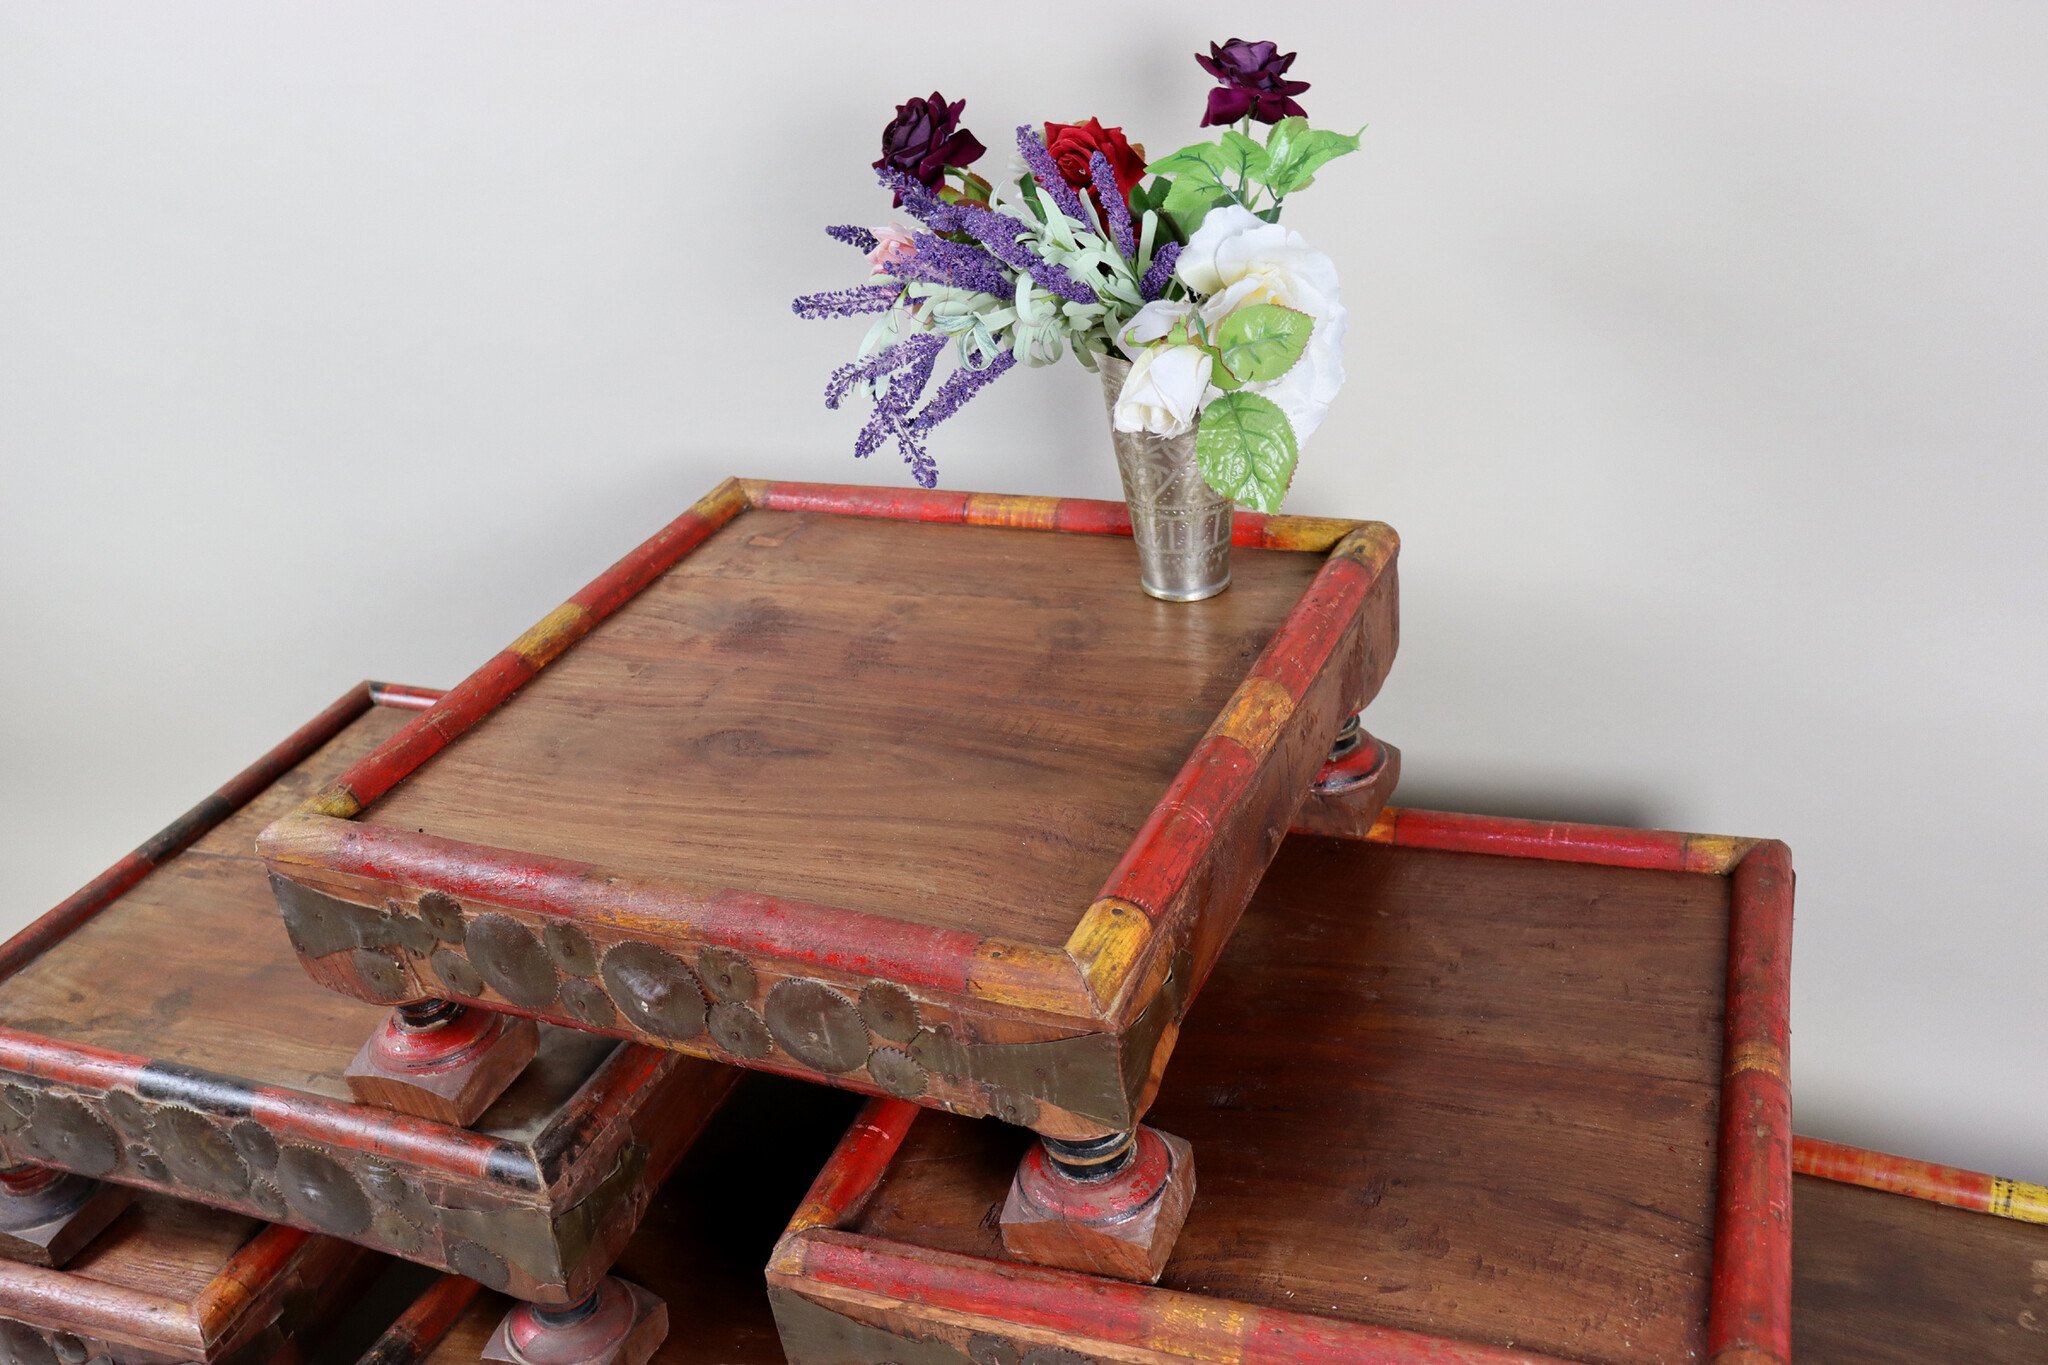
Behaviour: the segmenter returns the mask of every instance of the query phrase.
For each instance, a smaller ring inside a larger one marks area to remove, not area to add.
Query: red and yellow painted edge
[[[2048,1186],[1967,1170],[1803,1136],[1794,1138],[1793,1167],[1797,1173],[2030,1223],[2048,1225]]]
[[[375,705],[418,711],[431,707],[442,696],[438,691],[372,681],[357,684],[214,792],[76,892],[0,944],[0,979],[8,977],[128,892],[148,874],[201,839]]]
[[[600,868],[348,823],[511,696],[586,633],[748,509],[824,513],[920,522],[1125,536],[1132,532],[1126,505],[1109,501],[730,479],[542,619],[413,722],[269,829],[258,844],[273,866],[306,865],[351,875],[389,878],[403,865],[408,884],[486,898],[516,888],[532,909],[561,910],[551,898],[597,884],[641,902],[640,910],[672,923],[676,910],[758,911],[757,920],[773,919],[791,943],[805,941],[802,926],[844,929],[848,911],[706,889],[614,878]],[[904,983],[957,992],[969,998],[1098,1024],[1139,1010],[1164,977],[1158,967],[1165,935],[1154,935],[1154,922],[1173,897],[1156,883],[1185,860],[1168,859],[1137,885],[1143,841],[1186,843],[1187,828],[1209,827],[1243,795],[1263,754],[1343,636],[1360,603],[1398,553],[1398,536],[1381,523],[1238,512],[1233,519],[1233,545],[1324,554],[1327,561],[1271,639],[1217,722],[1183,767],[1125,860],[1059,952],[996,940],[935,944],[923,930],[909,943],[885,921],[868,927],[895,948]]]
[[[359,1361],[357,1365],[410,1365],[429,1356],[484,1288],[476,1281],[452,1273],[436,1280],[381,1333]]]
[[[1729,877],[1730,916],[1715,1214],[1715,1247],[1707,1329],[1708,1356],[1713,1365],[1786,1365],[1791,1355],[1791,1182],[1793,1159],[1788,1053],[1793,877],[1789,849],[1775,841],[1389,808],[1364,838],[1388,845]],[[892,1243],[847,1231],[884,1175],[918,1110],[908,1101],[874,1100],[835,1152],[780,1242],[770,1268],[770,1282],[802,1293],[884,1298],[952,1315],[966,1314],[1240,1365],[1293,1365],[1310,1360],[1405,1365],[1547,1365],[1549,1358],[1243,1304],[1221,1302],[1055,1270],[987,1262]],[[2032,1192],[2006,1181],[2012,1208],[2032,1208]]]

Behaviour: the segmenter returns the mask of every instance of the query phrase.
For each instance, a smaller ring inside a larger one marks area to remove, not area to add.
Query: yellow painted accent
[[[967,992],[971,997],[1025,1009],[1039,1010],[1068,1017],[1093,1019],[1094,1011],[1072,961],[1063,953],[1039,947],[990,938],[977,945],[967,979]]]
[[[1399,538],[1392,528],[1380,522],[1369,522],[1362,524],[1343,538],[1331,552],[1331,557],[1342,557],[1354,559],[1377,573],[1393,560],[1399,549]]]
[[[1227,707],[1210,729],[1209,735],[1227,737],[1239,743],[1256,759],[1263,759],[1273,748],[1281,731],[1295,708],[1295,701],[1277,681],[1263,677],[1246,678],[1234,693]]]
[[[1273,516],[1266,524],[1266,543],[1271,549],[1293,551],[1326,552],[1363,524],[1355,520],[1293,516]]]
[[[322,816],[346,820],[352,819],[362,811],[363,807],[360,801],[345,788],[337,785],[328,787],[303,803],[296,813],[300,815]]]
[[[1255,1317],[1250,1310],[1226,1302],[1205,1300],[1188,1296],[1161,1296],[1152,1308],[1143,1345],[1178,1358],[1200,1359],[1222,1365],[1238,1365],[1243,1360],[1244,1340]]]
[[[1782,1049],[1771,1043],[1753,1041],[1740,1044],[1726,1062],[1723,1074],[1731,1076],[1743,1071],[1758,1071],[1781,1080],[1785,1078],[1785,1061]]]
[[[741,496],[750,508],[758,506],[761,496],[769,486],[768,480],[738,478],[729,480],[732,485],[739,490]],[[720,490],[714,490],[713,497],[724,488],[723,484]]]
[[[1118,898],[1106,897],[1091,905],[1065,944],[1066,957],[1079,969],[1084,984],[1097,1009],[1106,1014],[1113,1010],[1126,985],[1133,977],[1152,932],[1152,922],[1137,905]]]
[[[1722,875],[1729,874],[1754,845],[1757,840],[1730,836],[1700,834],[1688,836],[1686,840],[1687,860],[1700,871]]]
[[[2025,1222],[2048,1225],[2048,1186],[1994,1176],[1990,1182],[1990,1212]]]
[[[693,504],[689,511],[722,524],[750,505],[748,492],[739,479],[729,477]]]
[[[977,494],[968,496],[965,514],[969,524],[1040,530],[1052,529],[1059,498]]]
[[[524,633],[510,647],[511,651],[523,657],[536,668],[544,666],[563,651],[576,637],[579,627],[589,615],[587,608],[572,602],[565,602]]]
[[[833,1224],[835,1216],[833,1208],[823,1200],[809,1200],[796,1211],[788,1225],[787,1231],[795,1232],[814,1227],[827,1227]]]

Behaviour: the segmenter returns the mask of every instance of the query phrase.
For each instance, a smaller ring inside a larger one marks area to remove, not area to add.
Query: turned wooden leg
[[[517,1304],[500,1323],[482,1352],[481,1359],[511,1365],[644,1365],[668,1335],[667,1309],[662,1300],[638,1285],[608,1277],[581,1300],[564,1308],[545,1308],[529,1304]]]
[[[1399,750],[1367,733],[1355,715],[1343,726],[1292,825],[1303,832],[1362,838],[1371,828],[1398,783],[1400,768]]]
[[[1011,1255],[1038,1264],[1149,1283],[1158,1281],[1186,1218],[1194,1194],[1195,1174],[1191,1148],[1185,1140],[1144,1127],[1092,1140],[1066,1141],[1042,1136],[1026,1153],[1014,1178],[1000,1219],[1004,1244]]]
[[[344,1071],[351,1093],[357,1101],[458,1126],[470,1125],[508,1087],[537,1053],[538,1031],[534,1021],[443,1000],[431,1000],[395,1007]]]
[[[0,1258],[51,1268],[61,1267],[128,1206],[134,1196],[131,1190],[53,1168],[28,1164],[0,1167]]]

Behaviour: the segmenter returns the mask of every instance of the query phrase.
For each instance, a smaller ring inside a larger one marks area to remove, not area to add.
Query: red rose
[[[1121,128],[1104,128],[1098,119],[1092,118],[1083,123],[1070,125],[1047,123],[1044,130],[1046,145],[1067,185],[1086,191],[1095,202],[1098,214],[1102,214],[1102,205],[1093,188],[1091,157],[1098,150],[1107,158],[1119,190],[1128,206],[1129,194],[1144,174],[1145,158],[1142,144],[1135,147],[1127,141]]]

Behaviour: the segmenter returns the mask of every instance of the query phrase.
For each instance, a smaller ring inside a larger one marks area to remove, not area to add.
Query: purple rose
[[[939,186],[945,166],[967,166],[983,155],[986,149],[972,134],[958,125],[964,100],[949,103],[936,90],[927,98],[914,98],[898,106],[895,116],[882,133],[882,156],[872,164],[877,169],[893,169],[931,189]]]
[[[1278,54],[1276,44],[1269,41],[1254,42],[1234,38],[1220,45],[1212,42],[1210,56],[1194,55],[1198,63],[1221,84],[1210,92],[1202,126],[1232,125],[1249,115],[1259,122],[1272,124],[1287,116],[1305,116],[1305,110],[1292,98],[1310,88],[1308,83],[1284,78],[1297,53]]]

